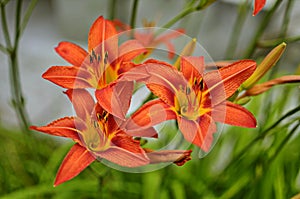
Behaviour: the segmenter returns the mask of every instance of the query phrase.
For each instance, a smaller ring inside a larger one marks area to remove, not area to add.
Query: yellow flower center
[[[92,74],[92,78],[90,80],[91,84],[96,88],[100,89],[104,87],[111,82],[117,79],[117,70],[111,66],[108,60],[108,56],[109,56],[107,51],[102,50],[104,53],[101,55],[95,52],[95,50],[92,50],[89,56],[90,61],[90,65],[88,68],[89,73]]]
[[[84,132],[83,139],[85,144],[88,149],[92,152],[98,152],[107,150],[110,147],[111,143],[111,139],[113,135],[109,135],[108,132],[107,119],[108,115],[107,111],[106,113],[104,110],[102,114],[97,113],[97,120],[95,120],[91,118],[89,122],[88,121],[87,130],[85,134]]]
[[[200,115],[200,111],[199,109],[200,105],[200,101],[198,93],[195,93],[194,90],[187,85],[188,86],[180,86],[179,89],[176,94],[175,99],[175,107],[177,112],[181,115],[190,120],[196,120]]]

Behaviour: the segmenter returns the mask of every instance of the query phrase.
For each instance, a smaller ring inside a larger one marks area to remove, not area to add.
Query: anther
[[[93,121],[94,128],[99,128],[99,125],[97,121]]]
[[[104,64],[107,64],[108,60],[108,51],[106,51],[105,54],[104,60]]]
[[[204,84],[203,79],[202,77],[200,83],[199,81],[199,86],[200,90],[203,90],[204,88]]]
[[[92,50],[92,54],[95,60],[96,59],[97,61],[97,56],[94,50]]]
[[[189,95],[191,93],[191,89],[188,87],[186,87],[186,95]]]
[[[101,120],[102,117],[100,113],[97,113],[96,115],[98,120]]]

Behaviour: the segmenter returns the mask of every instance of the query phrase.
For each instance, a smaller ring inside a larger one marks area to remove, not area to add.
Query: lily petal
[[[253,16],[254,16],[260,12],[264,6],[266,2],[266,0],[256,0],[254,1],[254,5]]]
[[[216,126],[214,122],[211,117],[206,114],[205,114],[197,121],[193,120],[189,120],[179,116],[178,118],[178,122],[179,128],[183,135],[186,140],[194,144],[199,147],[204,151],[209,151],[211,144],[213,140],[212,134],[216,131]]]
[[[175,106],[175,104],[174,100],[175,100],[174,96],[174,92],[162,85],[156,84],[148,84],[147,86],[149,90],[157,96],[163,101],[167,104],[173,107]]]
[[[180,70],[183,74],[186,79],[191,83],[193,83],[195,77],[196,78],[201,78],[203,73],[204,73],[204,58],[203,56],[197,57],[192,56],[188,56],[186,57],[182,57],[181,60],[181,66]]]
[[[79,67],[82,65],[88,54],[84,49],[77,45],[70,42],[60,42],[58,46],[55,49],[58,54],[67,61],[73,65]]]
[[[80,126],[80,120],[76,120],[76,118],[74,117],[65,117],[54,121],[46,126],[39,126],[41,127],[35,126],[31,126],[30,129],[42,132],[47,134],[64,137],[70,138],[74,140],[76,142],[81,143],[81,141],[77,131],[78,131],[76,127]]]
[[[212,116],[215,121],[225,123],[231,125],[245,127],[251,128],[255,128],[257,123],[255,117],[248,110],[241,106],[228,101],[226,101],[226,103],[219,104],[219,105],[215,107]]]
[[[90,116],[93,110],[95,103],[92,97],[88,91],[84,89],[68,89],[68,90],[64,92],[68,97],[72,103],[78,117],[82,119],[84,122]]]
[[[120,45],[119,50],[119,55],[118,59],[124,62],[130,61],[139,55],[144,53],[147,52],[147,51],[141,43],[136,40],[129,40]]]
[[[174,44],[171,41],[171,40],[181,36],[185,33],[185,30],[183,29],[176,29],[178,30],[174,30],[165,34],[160,35],[156,38],[155,38],[153,42],[152,47],[156,46],[162,43],[163,44],[165,44],[168,50],[168,58],[172,60],[176,52]]]
[[[140,146],[140,141],[136,140],[134,140],[132,136],[127,135],[125,132],[121,131],[119,131],[112,139],[111,141],[114,146],[120,147],[131,152],[136,153],[144,153],[143,149]]]
[[[139,153],[131,152],[127,150],[120,147],[114,146],[109,147],[106,151],[95,153],[98,156],[118,165],[126,167],[137,167],[149,164],[149,160],[145,153],[141,152]]]
[[[89,77],[90,79],[90,73],[80,68],[72,66],[51,66],[42,76],[43,78],[48,80],[64,88],[70,89],[81,88],[88,88],[93,86],[88,82]]]
[[[105,45],[104,49],[108,52],[109,59],[110,61],[115,60],[116,57],[118,53],[118,41],[117,32],[112,22],[106,20],[101,16],[95,20],[95,21],[91,27],[90,30],[88,38],[88,51],[90,52],[94,49],[99,49],[102,47],[99,45]],[[101,52],[104,53],[106,52]]]
[[[86,148],[79,145],[80,144],[75,144],[68,153],[64,159],[58,171],[54,184],[54,186],[56,186],[62,183],[75,177],[76,176],[83,170],[92,163],[95,159],[95,158]]]
[[[124,129],[128,135],[135,137],[145,137],[154,138],[158,138],[158,134],[156,130],[152,127],[148,127],[150,128],[135,130],[137,131],[132,130],[128,130]]]
[[[252,60],[243,60],[234,63],[230,65],[224,67],[216,71],[208,72],[210,73],[205,74],[203,78],[206,85],[209,93],[206,94],[212,95],[211,96],[211,100],[213,105],[216,105],[222,102],[231,96],[247,78],[249,78],[256,68],[256,62]]]
[[[140,130],[146,129],[150,127],[154,126],[162,122],[169,120],[176,119],[176,114],[174,110],[168,105],[166,104],[162,101],[158,99],[159,100],[154,100],[150,101],[145,104],[129,118],[127,122],[125,127],[126,131],[126,133],[131,134],[131,132],[137,132]]]
[[[124,119],[129,108],[132,94],[134,88],[133,86],[133,82],[123,81],[119,81],[121,82],[112,83],[102,89],[96,90],[95,94],[99,104],[108,112],[121,119]]]
[[[171,105],[174,105],[174,97],[180,87],[185,87],[188,83],[187,81],[177,69],[170,67],[161,62],[153,63],[148,62],[144,64],[141,66],[146,68],[146,72],[149,74],[149,78],[145,79],[144,82],[153,93]],[[141,67],[137,67],[132,70],[138,69],[137,70]]]

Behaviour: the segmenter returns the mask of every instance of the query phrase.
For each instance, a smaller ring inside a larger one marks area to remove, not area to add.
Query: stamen
[[[199,89],[202,91],[204,88],[204,82],[202,77],[201,80],[199,83]]]
[[[100,113],[97,113],[96,115],[98,120],[101,120],[101,116]]]
[[[107,64],[108,60],[108,51],[106,51],[105,54],[104,60],[104,64]]]
[[[90,62],[92,65],[93,61],[93,58],[90,54]]]
[[[191,92],[191,90],[187,85],[186,90],[186,95],[189,95]]]
[[[99,125],[97,121],[93,121],[94,128],[99,128]]]
[[[92,50],[92,56],[93,56],[95,60],[97,60],[97,56],[94,50]]]

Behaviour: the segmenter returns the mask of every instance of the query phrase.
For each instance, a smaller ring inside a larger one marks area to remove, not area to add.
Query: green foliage
[[[275,122],[292,109],[281,109],[291,103],[292,99],[288,100],[280,93],[287,90],[295,96],[299,96],[299,90],[293,86],[275,89],[280,94],[273,100],[269,100],[272,109],[269,115],[263,121],[259,120],[259,128],[251,130],[237,127],[224,128],[219,140],[211,152],[205,158],[197,159],[196,149],[193,159],[181,167],[171,165],[162,169],[146,173],[126,173],[112,169],[99,162],[96,162],[74,179],[56,187],[52,186],[56,172],[63,158],[69,149],[71,145],[48,136],[41,136],[34,132],[32,137],[25,137],[19,132],[0,128],[0,141],[1,159],[0,163],[1,187],[0,192],[1,198],[121,198],[143,198],[147,199],[162,198],[176,198],[180,199],[191,198],[288,198],[300,192],[299,168],[300,162],[300,135],[299,130],[300,116],[298,111],[281,121]],[[271,93],[266,94],[252,100],[248,108],[254,110],[254,114],[258,115],[264,107],[262,104],[270,97]],[[274,127],[268,130],[269,125]]]

